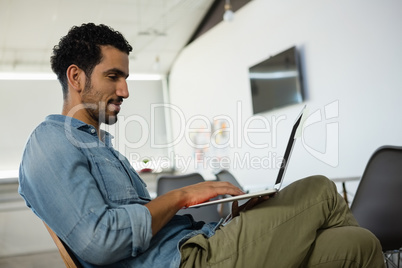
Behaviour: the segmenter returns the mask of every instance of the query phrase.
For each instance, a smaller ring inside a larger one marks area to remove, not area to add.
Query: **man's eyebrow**
[[[111,73],[115,73],[120,76],[125,77],[127,79],[129,75],[130,74],[128,74],[121,70],[117,68],[114,68],[110,69],[104,72],[106,74]]]

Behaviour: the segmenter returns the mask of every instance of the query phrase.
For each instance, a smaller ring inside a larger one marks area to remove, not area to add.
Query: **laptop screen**
[[[304,109],[303,109],[293,126],[285,152],[278,174],[275,184],[276,187],[279,183],[278,190],[283,180],[284,174],[286,170],[291,152],[293,148],[296,137],[295,137],[297,129],[300,124]]]

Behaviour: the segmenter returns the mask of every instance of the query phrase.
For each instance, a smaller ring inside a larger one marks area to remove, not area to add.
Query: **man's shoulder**
[[[68,153],[77,153],[77,148],[81,147],[76,145],[82,143],[82,135],[86,132],[78,131],[77,126],[73,126],[70,121],[70,118],[62,115],[49,115],[34,129],[28,138],[24,150],[24,155],[30,152],[46,151],[47,155],[58,154],[61,152]]]
[[[98,147],[100,143],[94,127],[74,118],[62,115],[48,115],[46,119],[35,128],[28,140],[28,144],[42,146],[45,144],[56,149],[62,148],[66,150],[70,147],[75,147],[74,152],[77,148],[84,149],[88,149]]]
[[[44,144],[48,144],[52,142],[57,143],[60,148],[61,144],[59,144],[70,140],[69,137],[73,137],[75,138],[80,135],[81,131],[76,130],[81,126],[86,124],[71,117],[56,114],[47,116],[44,121],[43,121],[33,130],[28,139],[28,143],[36,142]]]
[[[40,166],[39,162],[43,162],[47,159],[56,159],[60,152],[67,152],[70,146],[68,142],[66,142],[66,136],[64,133],[64,128],[63,123],[57,120],[52,120],[46,117],[46,119],[39,124],[32,132],[28,138],[23,152],[21,166]]]
[[[44,121],[43,121],[37,126],[33,132],[39,132],[43,131],[48,132],[46,131],[64,132],[69,131],[70,133],[72,129],[76,129],[86,125],[85,123],[81,121],[74,118],[59,114],[53,114],[47,116]]]
[[[33,131],[31,135],[31,136],[34,135],[49,134],[53,132],[58,132],[62,131],[65,126],[64,116],[62,115],[50,115],[46,117],[44,121],[43,121],[38,125],[36,127]]]

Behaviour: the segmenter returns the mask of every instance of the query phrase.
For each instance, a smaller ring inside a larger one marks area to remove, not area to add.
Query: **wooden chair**
[[[59,238],[53,231],[45,222],[44,224],[51,236],[56,245],[63,260],[67,268],[82,268],[82,266],[79,262],[75,256],[67,246]]]

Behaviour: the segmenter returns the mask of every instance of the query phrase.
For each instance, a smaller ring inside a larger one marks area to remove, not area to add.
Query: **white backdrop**
[[[254,0],[237,12],[232,23],[222,23],[190,45],[183,51],[173,67],[170,78],[171,101],[186,115],[186,120],[197,115],[204,115],[211,120],[218,115],[225,115],[234,120],[234,126],[244,130],[246,120],[253,120],[248,72],[248,67],[294,45],[300,50],[307,94],[307,103],[310,114],[321,115],[323,119],[305,128],[304,141],[298,140],[287,173],[286,183],[313,174],[323,174],[331,178],[361,175],[368,159],[375,149],[384,144],[402,145],[402,126],[399,117],[402,112],[402,107],[399,103],[402,98],[402,49],[402,2],[398,0],[357,0],[353,1],[291,0],[278,1],[266,0]],[[230,168],[243,185],[255,185],[264,184],[267,177],[276,175],[277,169],[242,166],[232,159],[237,155],[245,158],[248,154],[255,157],[255,162],[262,159],[269,160],[269,153],[275,159],[282,155],[291,126],[302,105],[289,107],[262,114],[272,126],[264,132],[250,134],[248,138],[255,144],[271,143],[267,148],[257,149],[246,144],[244,135],[240,139],[243,143],[229,148],[227,154],[230,158]],[[185,158],[194,155],[194,149],[183,138],[176,148],[175,153]],[[173,116],[175,135],[183,124]],[[287,117],[278,123],[276,131],[272,131],[274,118]],[[258,118],[253,121],[254,128],[265,126]],[[327,156],[336,162],[328,165]]]
[[[60,85],[57,80],[33,81],[0,80],[0,97],[2,104],[0,108],[0,120],[1,124],[0,139],[0,171],[18,169],[21,156],[26,140],[34,128],[49,114],[60,114],[62,109],[62,93]],[[122,109],[119,115],[119,123],[108,128],[115,136],[114,146],[129,158],[131,152],[135,151],[136,157],[132,155],[132,159],[140,159],[153,155],[167,155],[167,148],[151,148],[151,126],[155,131],[154,141],[162,143],[167,139],[164,114],[161,109],[151,110],[151,104],[159,104],[164,102],[162,80],[148,81],[137,81],[129,80],[128,84],[131,96],[123,102]],[[154,112],[154,119],[151,123],[151,117]]]

